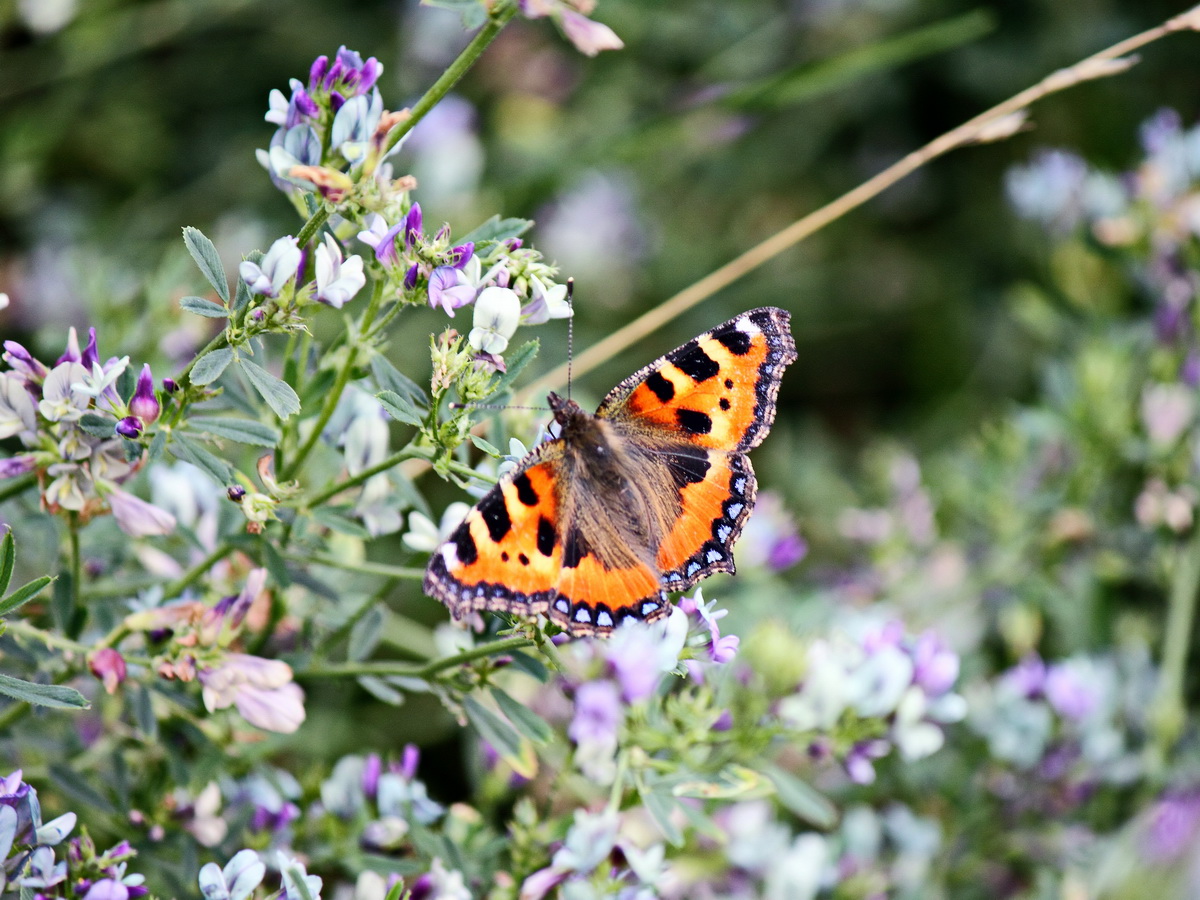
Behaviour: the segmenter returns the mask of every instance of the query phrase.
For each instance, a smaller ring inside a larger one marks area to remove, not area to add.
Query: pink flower
[[[236,705],[237,710],[249,723],[265,730],[281,733],[293,733],[305,721],[304,693],[292,680],[293,674],[290,666],[280,660],[270,660],[246,654],[229,653],[219,665],[203,669],[199,675],[203,688],[203,698],[206,707],[210,712]]]
[[[111,694],[115,693],[117,687],[125,680],[127,671],[125,662],[121,654],[116,650],[110,647],[105,647],[93,654],[89,662],[89,666],[92,673],[101,680],[107,693]]]
[[[589,56],[596,56],[600,51],[622,49],[624,45],[620,38],[608,26],[590,19],[573,10],[563,9],[560,22],[563,32],[579,51]]]

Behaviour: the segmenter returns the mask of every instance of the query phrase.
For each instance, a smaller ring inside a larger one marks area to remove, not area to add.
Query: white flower
[[[247,260],[239,264],[239,275],[253,293],[276,298],[286,283],[296,275],[301,259],[301,252],[293,236],[284,236],[275,241],[258,264]]]
[[[38,403],[38,408],[44,418],[52,422],[79,420],[88,406],[89,399],[86,395],[73,391],[72,385],[83,381],[89,375],[81,364],[73,362],[62,362],[49,372],[43,385],[43,399]]]
[[[561,24],[563,32],[579,51],[589,56],[596,56],[600,51],[623,49],[624,43],[608,26],[590,19],[579,13],[564,7],[561,13]]]
[[[25,387],[22,378],[0,374],[0,439],[23,433],[32,434],[36,429],[36,412],[33,401]]]
[[[550,320],[572,317],[573,309],[567,299],[568,287],[564,284],[558,284],[548,288],[536,277],[530,277],[532,301],[523,309],[522,314],[525,323],[531,325],[540,325]]]
[[[434,552],[450,535],[465,518],[471,507],[467,503],[455,502],[448,505],[441,518],[440,525],[436,525],[426,516],[419,512],[412,512],[409,516],[409,531],[403,535],[402,540],[407,547],[418,552]]]
[[[468,343],[478,351],[490,354],[501,354],[507,349],[509,341],[519,325],[521,313],[520,300],[512,289],[493,287],[484,288],[476,301],[474,310],[473,327],[468,336]]]
[[[365,276],[363,272],[363,261],[360,256],[354,255],[343,261],[343,255],[340,243],[327,233],[322,244],[316,249],[316,299],[338,309],[355,296],[365,284]]]
[[[125,356],[102,367],[98,362],[92,364],[92,371],[70,385],[70,389],[74,393],[94,398],[98,398],[113,384],[129,365],[129,357]]]
[[[1141,402],[1141,414],[1148,435],[1152,443],[1164,448],[1173,445],[1193,421],[1196,410],[1194,391],[1183,384],[1151,384],[1144,390]]]
[[[0,292],[0,311],[7,309],[10,304],[10,299],[8,294],[4,292]]]

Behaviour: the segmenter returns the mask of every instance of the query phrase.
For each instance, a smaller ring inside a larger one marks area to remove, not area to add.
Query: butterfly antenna
[[[573,337],[573,324],[574,320],[573,311],[573,295],[574,279],[572,277],[567,279],[567,302],[572,314],[568,318],[568,349],[567,372],[567,398],[571,400],[572,388]]]
[[[532,406],[519,406],[503,404],[481,404],[473,403],[467,404],[456,402],[452,402],[447,405],[452,409],[493,410],[503,411],[506,410],[526,410],[544,412],[550,411],[548,407]]]

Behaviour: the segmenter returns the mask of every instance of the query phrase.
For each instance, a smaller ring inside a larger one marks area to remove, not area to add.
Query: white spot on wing
[[[613,624],[612,616],[606,611],[600,611],[597,616],[596,624],[605,627],[611,627]]]
[[[722,553],[718,550],[714,549],[710,549],[706,555],[707,561],[711,563],[720,560],[722,557]]]
[[[641,611],[641,616],[648,616],[658,609],[660,605],[658,601],[647,601],[642,604]]]
[[[761,329],[753,322],[749,316],[742,316],[736,320],[734,327],[738,330],[750,335],[755,335],[761,333]]]
[[[565,598],[561,597],[554,604],[556,609],[564,613],[569,613],[570,608],[568,602]]]
[[[728,515],[732,518],[736,518],[741,512],[744,507],[742,503],[736,503],[728,505],[727,509]]]
[[[573,617],[576,622],[585,623],[591,623],[591,616],[589,610],[585,607],[580,607],[575,613]]]
[[[440,552],[444,562],[448,570],[458,569],[461,565],[457,552],[456,545],[452,542],[446,542],[441,548]]]
[[[719,540],[724,543],[728,540],[732,530],[730,526],[726,525],[720,525],[717,530],[717,535]]]

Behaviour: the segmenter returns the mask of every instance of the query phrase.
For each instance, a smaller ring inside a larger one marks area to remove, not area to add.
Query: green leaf
[[[193,384],[204,386],[216,381],[232,361],[235,355],[231,348],[221,348],[212,351],[197,360],[192,369],[190,377]]]
[[[367,659],[378,644],[383,632],[385,617],[384,611],[377,602],[360,618],[355,623],[351,630],[348,643],[347,656],[350,661],[357,662]]]
[[[479,449],[485,453],[495,458],[499,458],[503,455],[501,451],[489,442],[482,438],[471,433],[469,436],[472,443]]]
[[[311,515],[317,523],[335,532],[363,539],[371,539],[371,533],[358,522],[351,519],[331,507],[324,506],[311,510]]]
[[[138,684],[133,694],[133,711],[138,727],[146,737],[153,741],[158,737],[158,722],[153,710],[151,691],[144,685]]]
[[[233,483],[231,467],[196,441],[180,433],[175,433],[168,448],[171,454],[177,458],[191,463],[204,471],[210,478],[223,487]]]
[[[17,589],[0,601],[0,616],[7,615],[31,600],[55,579],[49,575],[39,577]]]
[[[157,431],[149,446],[148,453],[148,460],[154,461],[160,458],[166,446],[167,436],[167,432],[163,431]]]
[[[673,813],[678,809],[679,805],[675,799],[668,794],[653,790],[641,791],[641,798],[645,807],[668,842],[677,847],[682,846],[683,842],[683,833],[673,820]]]
[[[208,318],[227,318],[231,312],[224,306],[204,298],[196,296],[186,296],[180,300],[180,307],[186,311]]]
[[[248,359],[239,359],[238,363],[253,386],[279,418],[285,419],[300,411],[301,407],[299,397],[291,386]]]
[[[11,580],[15,563],[15,540],[11,528],[6,528],[4,537],[0,543],[0,595],[5,592]]]
[[[549,672],[544,664],[533,656],[521,651],[513,651],[509,654],[512,658],[514,667],[523,671],[541,683],[546,683],[549,679]]]
[[[817,827],[825,829],[832,827],[837,822],[837,811],[835,806],[825,797],[805,782],[775,764],[767,762],[760,765],[759,770],[774,784],[780,802],[796,815]]]
[[[240,277],[236,280],[235,295],[233,307],[235,312],[240,312],[249,302],[251,296],[248,285]],[[258,250],[244,258],[255,263],[261,262],[263,254]]]
[[[377,384],[381,390],[392,391],[406,398],[415,406],[428,406],[428,399],[421,387],[398,370],[387,358],[380,354],[376,354],[372,359],[370,365],[371,370]]]
[[[402,706],[406,700],[404,694],[393,687],[386,681],[376,676],[363,675],[358,677],[357,681],[361,687],[377,699],[392,706]]]
[[[280,432],[272,426],[253,420],[229,417],[216,417],[194,416],[187,419],[187,426],[191,429],[246,444],[270,448],[276,447],[281,439]]]
[[[259,542],[264,565],[267,569],[273,581],[286,590],[292,583],[291,575],[287,568],[285,560],[273,543],[264,537]]]
[[[500,393],[508,388],[520,373],[536,356],[540,347],[539,341],[535,339],[521,346],[509,357],[505,360],[506,366],[506,372],[500,375],[492,387],[492,394]]]
[[[106,438],[114,436],[116,422],[112,419],[91,412],[83,414],[78,423],[80,428],[91,436]]]
[[[518,774],[526,778],[534,778],[537,770],[537,759],[528,743],[523,742],[521,737],[511,725],[471,696],[466,696],[463,701],[463,707],[468,719],[482,737],[490,743],[504,761]]]
[[[542,745],[548,743],[553,733],[551,727],[538,715],[498,687],[493,687],[491,693],[501,710],[518,732],[536,744]]]
[[[74,689],[66,686],[37,684],[0,674],[0,693],[14,699],[36,705],[54,708],[73,709],[87,709],[91,706],[82,695]]]
[[[138,375],[133,366],[127,365],[119,374],[115,386],[119,397],[128,404],[131,401],[136,389]]]
[[[183,228],[183,236],[189,252],[206,279],[225,303],[229,302],[228,282],[218,253],[212,242],[199,230],[191,226]]]
[[[517,237],[525,233],[534,223],[530,220],[515,218],[500,219],[499,215],[494,215],[468,234],[455,239],[456,244],[463,244],[469,242],[479,243],[501,241]]]
[[[424,423],[419,410],[407,399],[394,391],[383,391],[375,396],[390,415],[399,422],[419,427]]]

